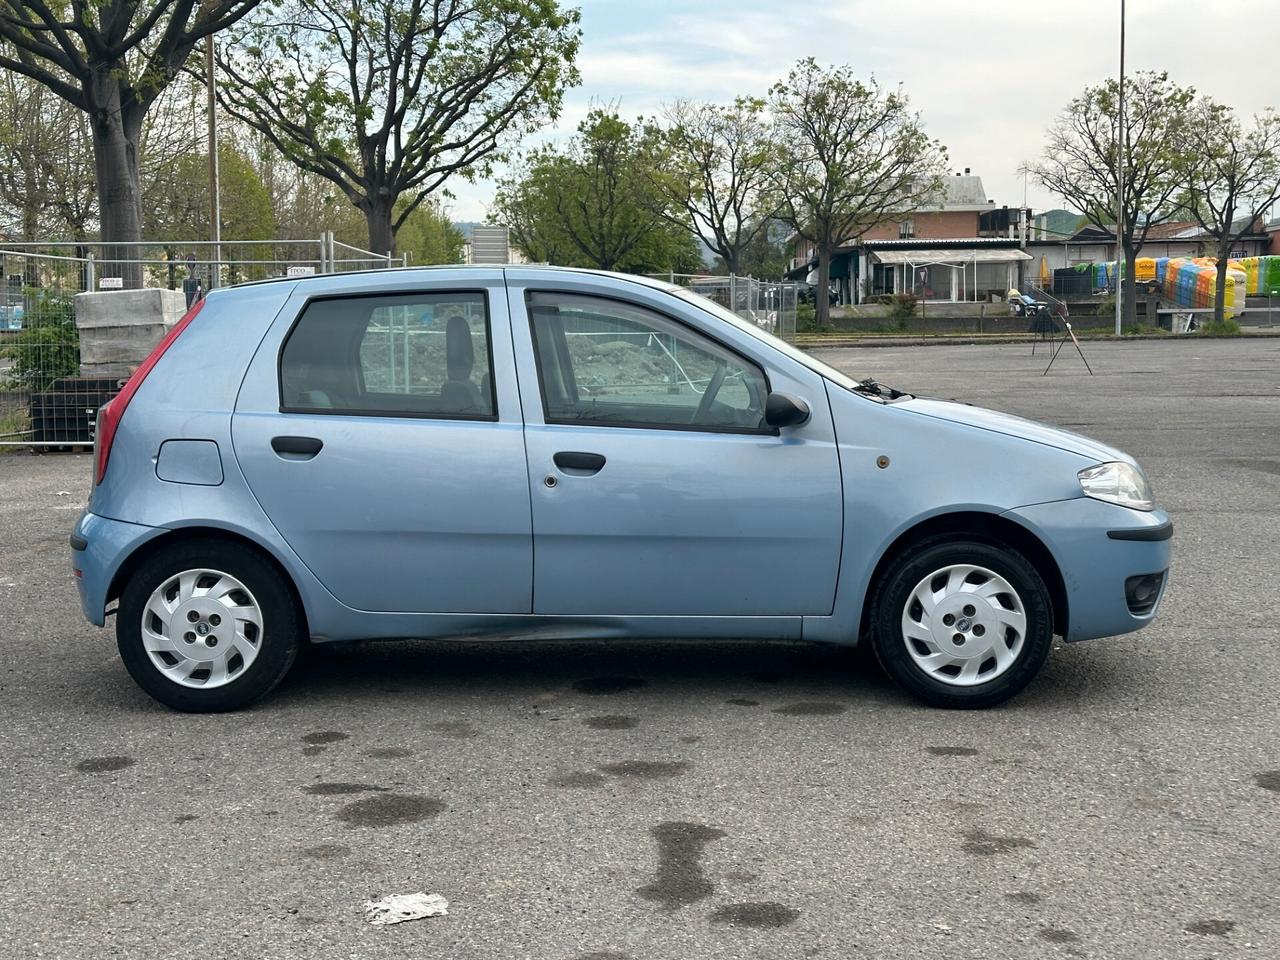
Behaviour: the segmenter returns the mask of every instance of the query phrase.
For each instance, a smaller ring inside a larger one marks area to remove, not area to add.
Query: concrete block
[[[86,292],[75,296],[75,313],[80,342],[81,376],[126,376],[140,364],[187,309],[183,292],[164,289],[131,290]]]

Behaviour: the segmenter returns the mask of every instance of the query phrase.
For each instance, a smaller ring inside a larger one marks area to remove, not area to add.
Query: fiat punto
[[[774,639],[871,646],[885,670],[913,695],[945,708],[999,704],[1026,686],[1043,665],[1055,634],[1073,642],[1136,630],[1152,621],[1167,583],[1173,528],[1136,463],[1126,454],[1072,432],[959,403],[929,399],[848,377],[687,289],[636,277],[554,268],[476,267],[397,270],[272,281],[214,291],[184,316],[99,415],[92,496],[71,537],[72,562],[85,616],[98,627],[113,613],[119,652],[129,673],[153,698],[183,711],[227,710],[261,698],[283,678],[303,644],[381,638],[668,637]]]

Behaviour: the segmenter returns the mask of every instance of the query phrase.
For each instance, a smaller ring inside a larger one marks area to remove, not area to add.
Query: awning
[[[1021,250],[1013,248],[933,248],[929,249],[899,250],[870,250],[872,257],[878,262],[885,264],[909,264],[918,265],[934,263],[951,263],[956,264],[1028,261],[1033,259],[1030,255]]]

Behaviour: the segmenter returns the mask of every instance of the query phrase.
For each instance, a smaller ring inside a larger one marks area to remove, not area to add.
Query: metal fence
[[[650,275],[685,287],[716,302],[772,334],[788,341],[795,340],[797,312],[801,284],[793,282],[775,282],[735,275],[721,276],[666,273]]]
[[[0,243],[0,452],[25,447],[88,446],[92,441],[98,408],[119,390],[119,378],[81,377],[79,333],[75,321],[74,296],[80,292],[122,288],[129,273],[145,287],[183,290],[189,303],[213,287],[253,280],[404,266],[407,258],[375,253],[336,241],[330,231],[313,240],[191,241],[105,245],[98,242]]]

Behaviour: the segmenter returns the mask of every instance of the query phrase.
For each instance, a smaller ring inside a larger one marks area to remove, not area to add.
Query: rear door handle
[[[323,447],[323,441],[317,438],[297,436],[278,436],[272,438],[271,445],[274,451],[284,459],[301,460],[308,460],[316,456]]]
[[[595,453],[567,451],[555,453],[553,459],[556,466],[565,471],[571,471],[591,475],[600,471],[606,463],[606,458],[602,455]]]

